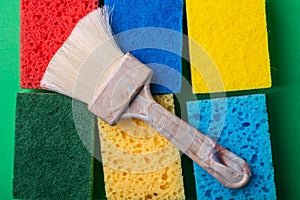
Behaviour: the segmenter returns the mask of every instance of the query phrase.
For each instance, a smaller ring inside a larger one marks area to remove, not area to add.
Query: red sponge
[[[21,0],[20,28],[21,28],[20,38],[21,42],[20,52],[21,62],[21,72],[20,74],[21,88],[40,88],[40,81],[50,60],[55,53],[61,46],[65,40],[66,40],[76,24],[81,18],[94,9],[98,7],[98,0]]]

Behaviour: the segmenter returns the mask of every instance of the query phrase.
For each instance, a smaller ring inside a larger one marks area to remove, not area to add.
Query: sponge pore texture
[[[180,155],[178,149],[162,136],[143,121],[135,119],[127,119],[119,122],[115,127],[108,126],[105,122],[99,120],[100,137],[106,194],[107,200],[124,199],[155,199],[159,200],[164,199],[177,200],[181,200],[185,199]],[[160,95],[154,96],[155,100],[171,112],[174,112],[174,104],[173,96],[169,94],[167,95]]]
[[[20,15],[20,57],[21,61],[20,72],[21,70],[20,76],[21,88],[40,88],[40,81],[45,71],[48,64],[55,53],[69,36],[74,27],[81,18],[98,6],[98,0],[84,0],[80,1],[68,0],[64,1],[58,0],[21,0]]]
[[[216,200],[243,199],[276,199],[276,192],[274,180],[274,171],[272,163],[272,156],[270,140],[270,135],[268,131],[268,119],[266,107],[265,95],[260,94],[258,95],[252,95],[209,100],[196,101],[187,103],[189,123],[204,133],[208,133],[211,137],[215,138],[219,137],[218,143],[229,149],[246,160],[250,166],[252,173],[251,179],[248,185],[238,190],[231,190],[224,187],[195,163],[194,168],[197,198],[207,200],[215,199]]]

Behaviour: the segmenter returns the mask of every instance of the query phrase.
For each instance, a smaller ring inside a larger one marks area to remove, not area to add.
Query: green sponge
[[[93,167],[93,155],[94,131],[96,126],[94,116],[86,109],[86,105],[67,97],[58,94],[36,93],[19,93],[17,96],[17,104],[15,130],[14,174],[13,185],[13,198],[26,199],[90,199],[92,193]]]

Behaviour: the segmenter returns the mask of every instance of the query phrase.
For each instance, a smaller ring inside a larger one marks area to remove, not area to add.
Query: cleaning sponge
[[[93,163],[92,159],[95,123],[95,117],[87,110],[86,105],[67,97],[57,94],[35,93],[18,93],[17,98],[17,105],[15,131],[14,173],[13,184],[13,197],[19,199],[89,199],[91,195]]]
[[[213,1],[197,0],[187,0],[186,3],[187,8],[188,34],[191,39],[190,44],[190,55],[192,66],[192,84],[194,93],[204,93],[226,91],[233,91],[263,88],[267,88],[271,86],[270,65],[268,50],[268,44],[265,5],[265,0],[238,1],[234,0],[217,0]],[[207,53],[214,64],[209,66],[204,60],[208,59]],[[200,49],[204,47],[205,53]],[[216,82],[220,83],[216,88]]]
[[[54,0],[21,0],[20,15],[20,46],[21,72],[20,74],[21,88],[40,88],[40,81],[49,62],[54,54],[58,50],[69,35],[78,21],[90,11],[98,7],[98,0],[85,0],[81,1],[73,0],[66,1]]]
[[[126,52],[130,51],[132,54],[142,62],[149,65],[148,66],[154,70],[153,82],[156,84],[152,84],[151,89],[152,93],[179,93],[181,86],[181,78],[182,66],[181,62],[182,42],[182,24],[183,4],[183,0],[168,0],[152,1],[150,2],[146,0],[105,0],[104,3],[113,9],[112,12],[112,28],[116,36],[123,51]],[[162,42],[155,42],[158,40]],[[164,40],[161,38],[167,38]]]
[[[143,121],[134,119],[128,119],[118,123],[115,127],[108,126],[105,122],[99,120],[100,137],[104,176],[106,193],[106,197],[111,200],[118,199],[165,199],[180,200],[185,199],[184,195],[183,180],[181,166],[181,161],[179,152],[177,148]],[[174,112],[174,108],[172,95],[162,95],[156,96],[156,100],[165,107]]]
[[[221,130],[219,137],[218,143],[229,149],[246,160],[249,163],[252,173],[251,179],[248,185],[241,189],[237,190],[231,190],[226,188],[219,183],[196,164],[194,164],[197,198],[202,200],[209,200],[214,199],[219,200],[226,199],[276,199],[276,192],[274,180],[274,170],[272,164],[272,156],[270,140],[270,135],[268,131],[268,118],[266,108],[266,102],[265,95],[260,94],[258,95],[252,95],[219,99],[196,101],[187,103],[189,123],[197,128],[204,133],[208,133],[211,137],[216,137],[216,130]]]

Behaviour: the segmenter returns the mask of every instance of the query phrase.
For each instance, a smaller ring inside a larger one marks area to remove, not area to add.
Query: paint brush
[[[90,111],[110,125],[115,125],[118,121],[128,118],[135,118],[143,120],[148,123],[157,131],[161,134],[226,187],[236,189],[241,187],[247,184],[251,176],[251,172],[247,162],[233,153],[219,145],[217,143],[171,113],[153,100],[150,90],[150,82],[152,74],[152,70],[132,56],[130,53],[123,53],[120,49],[113,35],[109,22],[109,13],[107,7],[96,9],[80,20],[66,41],[53,57],[48,66],[41,82],[42,88],[54,91],[71,97],[87,103]]]

